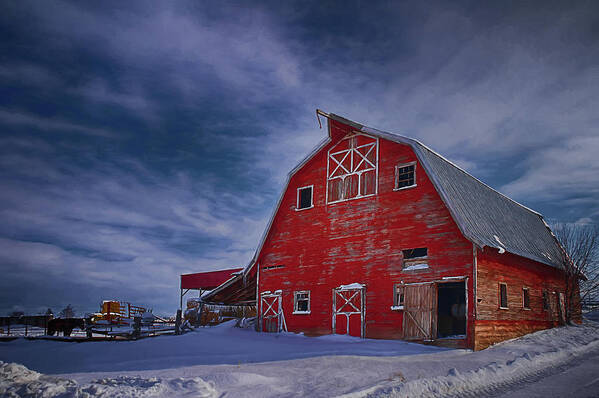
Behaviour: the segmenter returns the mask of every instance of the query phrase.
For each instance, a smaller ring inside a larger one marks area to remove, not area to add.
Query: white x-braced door
[[[365,285],[355,284],[350,285],[344,285],[333,289],[333,305],[332,332],[335,334],[344,334],[365,338]]]
[[[266,332],[273,332],[277,333],[283,331],[287,331],[287,329],[282,306],[282,291],[278,290],[273,293],[269,291],[261,293],[260,308],[260,330]]]

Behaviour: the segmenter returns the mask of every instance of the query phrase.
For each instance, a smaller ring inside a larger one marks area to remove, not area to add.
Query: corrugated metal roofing
[[[556,267],[561,268],[560,262],[561,252],[559,245],[541,215],[523,206],[491,188],[457,167],[418,142],[417,147],[418,156],[447,205],[451,210],[464,235],[479,246],[491,246]]]

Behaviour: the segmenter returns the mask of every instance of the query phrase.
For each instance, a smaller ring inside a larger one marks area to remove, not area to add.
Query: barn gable
[[[244,283],[255,278],[255,266],[293,176],[317,156],[327,156],[327,203],[372,195],[376,193],[377,182],[378,146],[373,145],[375,140],[383,139],[410,146],[464,237],[479,247],[489,246],[558,268],[560,256],[560,248],[555,238],[539,214],[506,197],[483,183],[416,140],[370,128],[335,115],[318,112],[328,118],[328,136],[299,164],[290,172],[284,189],[252,260],[236,283]],[[326,154],[321,153],[331,142],[336,143]],[[352,130],[356,138],[346,135]],[[340,185],[339,180],[346,181],[344,186]],[[218,293],[221,288],[217,288],[212,294]]]

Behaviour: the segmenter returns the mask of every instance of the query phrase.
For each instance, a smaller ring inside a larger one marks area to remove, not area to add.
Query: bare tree
[[[580,310],[583,300],[596,300],[599,293],[599,229],[596,225],[580,224],[559,224],[554,227],[554,232],[564,250],[561,262],[565,272],[565,321],[570,323],[581,315]]]

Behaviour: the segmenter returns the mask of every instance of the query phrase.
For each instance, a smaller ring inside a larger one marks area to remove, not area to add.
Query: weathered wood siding
[[[435,284],[430,283],[424,284],[405,285],[405,296],[403,328],[403,338],[407,340],[430,340],[436,338],[437,322],[437,290]]]
[[[475,349],[483,349],[494,343],[558,325],[559,319],[557,293],[564,293],[564,281],[561,272],[546,265],[518,256],[508,253],[499,254],[497,249],[486,248],[477,252],[477,312],[475,328]],[[499,283],[506,283],[508,309],[499,308]],[[524,309],[523,304],[523,291],[525,287],[529,289],[530,309]],[[543,305],[543,290],[548,292],[549,310],[544,310]]]
[[[477,321],[475,327],[475,341],[474,350],[481,350],[486,348],[493,344],[503,341],[522,336],[526,334],[550,328],[556,326],[550,322],[526,320],[518,321],[498,320],[488,321],[485,320],[481,321]]]
[[[394,192],[395,165],[418,160],[409,146],[379,139],[378,194],[374,196],[326,205],[327,151],[351,130],[345,125],[331,120],[332,142],[319,152],[292,177],[258,258],[260,270],[258,292],[282,290],[284,312],[288,329],[295,332],[304,332],[309,335],[330,334],[332,326],[332,289],[343,284],[358,282],[366,285],[366,338],[402,338],[402,311],[393,310],[393,284],[439,280],[446,276],[468,276],[468,335],[472,346],[473,314],[473,263],[472,244],[463,237],[422,167],[417,164],[416,187]],[[428,270],[402,271],[402,249],[428,247]],[[293,314],[294,291],[309,290],[311,296],[311,314]],[[313,185],[314,208],[296,211],[297,188]],[[360,328],[352,323],[349,328],[353,335]],[[268,270],[264,269],[277,265],[285,266]]]

